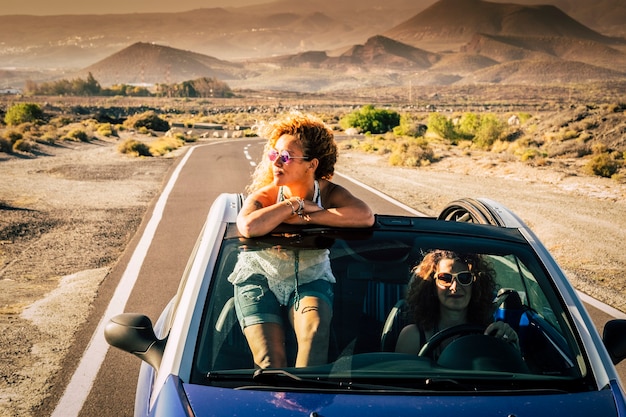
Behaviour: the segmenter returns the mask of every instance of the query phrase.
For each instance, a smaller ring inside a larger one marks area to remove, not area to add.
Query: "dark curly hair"
[[[413,268],[406,299],[415,323],[424,330],[433,330],[440,317],[439,302],[436,292],[435,274],[439,263],[442,259],[448,259],[457,260],[465,264],[475,278],[472,288],[472,295],[468,307],[468,320],[471,324],[488,325],[493,321],[494,308],[492,302],[496,291],[495,272],[491,264],[480,255],[468,253],[458,253],[451,251],[438,249],[430,252],[425,255],[421,263]]]
[[[315,172],[315,178],[330,180],[334,173],[334,167],[337,160],[338,150],[332,130],[325,125],[322,120],[313,116],[295,112],[257,127],[259,135],[268,139],[264,149],[264,154],[273,149],[279,138],[284,135],[291,135],[300,141],[304,155],[311,159],[316,158],[319,162]],[[252,182],[246,190],[250,193],[272,182],[273,178],[272,166],[267,158],[263,158],[257,167],[252,177]]]

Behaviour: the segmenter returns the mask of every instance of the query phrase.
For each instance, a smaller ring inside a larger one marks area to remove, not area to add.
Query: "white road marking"
[[[123,312],[131,292],[135,284],[141,268],[158,226],[162,218],[167,200],[183,168],[196,147],[191,147],[176,168],[156,204],[150,220],[134,252],[107,308],[100,321],[79,364],[54,411],[51,417],[66,417],[77,416],[81,410],[96,378],[98,372],[109,348],[108,344],[104,338],[104,327],[110,318]]]
[[[244,154],[247,160],[248,158],[249,162],[252,167],[256,167],[257,164],[253,160],[249,152],[249,148],[253,145],[251,144],[247,144],[244,148]]]
[[[579,298],[584,302],[594,307],[615,318],[620,319],[626,319],[626,314],[606,304],[599,301],[584,293],[577,291]]]

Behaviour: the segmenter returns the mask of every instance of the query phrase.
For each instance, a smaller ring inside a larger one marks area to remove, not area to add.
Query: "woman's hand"
[[[502,321],[497,321],[490,324],[486,329],[484,333],[486,335],[495,336],[493,337],[499,338],[509,343],[513,344],[517,347],[519,347],[519,338],[517,334],[510,325]]]
[[[304,203],[303,209],[300,215],[294,215],[286,218],[284,223],[290,224],[301,225],[310,222],[310,215],[316,212],[324,210],[324,209],[318,206],[315,202],[308,200],[303,200],[303,205]]]

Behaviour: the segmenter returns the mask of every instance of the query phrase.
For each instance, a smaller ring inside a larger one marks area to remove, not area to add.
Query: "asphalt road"
[[[132,290],[121,312],[138,312],[148,315],[155,323],[163,308],[175,293],[192,249],[214,199],[222,192],[241,192],[249,180],[254,160],[261,154],[262,142],[257,139],[230,140],[197,145],[188,158],[179,158],[170,175],[178,176],[162,208],[157,200],[149,210],[140,229],[123,256],[102,285],[89,319],[79,332],[71,352],[64,363],[59,380],[41,414],[68,417],[72,415],[87,417],[104,415],[121,417],[133,415],[135,390],[140,360],[117,349],[108,349],[99,333],[102,318],[108,319],[112,299],[120,298],[116,288],[127,279],[124,272],[133,268],[138,271]],[[408,214],[403,208],[381,197],[379,193],[351,182],[339,174],[333,180],[347,187],[356,195],[368,202],[375,212],[395,214]],[[162,210],[162,216],[145,251],[145,260],[139,265],[133,255],[146,243],[140,240],[151,227],[149,221],[158,210]],[[587,306],[601,332],[604,323],[612,317],[594,307]],[[626,363],[619,368],[622,380],[626,382]],[[98,354],[104,359],[99,367]]]

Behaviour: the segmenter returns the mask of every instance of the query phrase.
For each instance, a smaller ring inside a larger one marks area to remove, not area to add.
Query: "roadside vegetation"
[[[621,182],[626,182],[626,103],[572,107],[555,112],[527,112],[453,111],[430,108],[417,110],[388,106],[378,108],[374,105],[315,108],[299,106],[298,110],[315,113],[340,133],[351,136],[342,146],[359,151],[382,155],[391,166],[421,167],[440,162],[452,149],[468,156],[476,152],[493,153],[495,162],[520,161],[532,166],[548,166],[555,163],[573,163],[581,174],[611,178]],[[165,155],[199,138],[193,134],[192,128],[199,123],[220,125],[237,133],[239,137],[255,135],[251,127],[259,121],[290,110],[289,106],[214,106],[209,99],[173,98],[158,107],[139,103],[133,107],[116,107],[103,103],[89,106],[74,104],[67,106],[21,102],[0,106],[0,152],[36,157],[43,147],[70,141],[75,142],[114,141],[120,153],[141,157],[155,157]],[[226,137],[214,130],[211,137]]]
[[[212,97],[233,97],[234,95],[228,84],[212,77],[204,77],[179,83],[166,84],[166,83],[159,84],[153,89],[149,89],[143,86],[121,84],[117,84],[107,88],[103,88],[90,72],[86,79],[78,78],[70,80],[64,79],[55,81],[38,83],[32,81],[26,82],[24,93],[29,96],[49,96],[53,95],[74,96],[99,96],[162,97],[187,97],[191,98]]]
[[[626,103],[597,106],[584,106],[567,110],[550,117],[543,115],[534,116],[526,112],[504,113],[442,113],[438,112],[406,113],[391,115],[389,110],[366,106],[343,117],[338,124],[349,133],[363,133],[344,145],[352,149],[388,156],[388,164],[396,166],[421,167],[434,163],[443,158],[444,151],[455,147],[468,155],[475,151],[492,152],[499,160],[518,160],[533,166],[546,166],[558,160],[571,159],[582,161],[581,173],[610,178],[622,182],[626,182],[626,137]],[[378,126],[390,127],[382,133]],[[389,126],[389,120],[397,121],[394,126]]]

